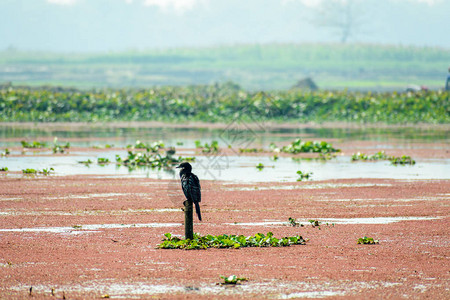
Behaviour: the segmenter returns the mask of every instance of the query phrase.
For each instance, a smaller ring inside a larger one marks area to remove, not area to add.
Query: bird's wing
[[[191,196],[193,201],[196,202],[201,202],[201,188],[200,183],[198,178],[195,174],[191,174],[190,178],[191,184]]]
[[[192,200],[194,202],[200,202],[201,200],[201,190],[199,180],[197,176],[191,173],[192,174],[187,175],[183,175],[181,179],[182,188],[185,195],[188,200]]]

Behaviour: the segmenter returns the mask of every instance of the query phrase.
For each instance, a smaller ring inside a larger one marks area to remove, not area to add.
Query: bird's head
[[[188,162],[184,162],[182,163],[175,168],[180,168],[181,170],[182,171],[191,172],[192,168],[192,167]]]

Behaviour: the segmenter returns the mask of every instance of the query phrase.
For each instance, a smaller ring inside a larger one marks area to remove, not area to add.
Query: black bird
[[[199,180],[197,176],[191,172],[193,167],[187,162],[185,162],[180,164],[177,168],[181,168],[180,174],[182,189],[188,201],[192,201],[194,203],[196,212],[199,219],[201,222],[201,214],[200,209],[199,202],[201,202],[201,189]]]

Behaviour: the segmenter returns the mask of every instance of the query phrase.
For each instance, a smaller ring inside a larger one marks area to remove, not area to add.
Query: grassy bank
[[[174,87],[164,87],[136,90],[105,90],[83,91],[72,89],[26,88],[5,87],[0,90],[0,122],[82,122],[111,121],[167,121],[171,122],[182,121],[225,122],[238,118],[249,122],[261,120],[303,122],[346,122],[369,123],[379,122],[400,124],[409,123],[450,123],[450,108],[449,93],[436,91],[412,93],[367,93],[342,91],[338,92],[321,91],[317,92],[287,91],[261,92],[248,92],[231,83],[220,85]]]

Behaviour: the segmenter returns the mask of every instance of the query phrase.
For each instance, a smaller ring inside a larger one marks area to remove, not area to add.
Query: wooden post
[[[185,217],[185,238],[188,239],[193,239],[193,205],[192,201],[185,200],[184,203],[185,209],[184,207]]]

